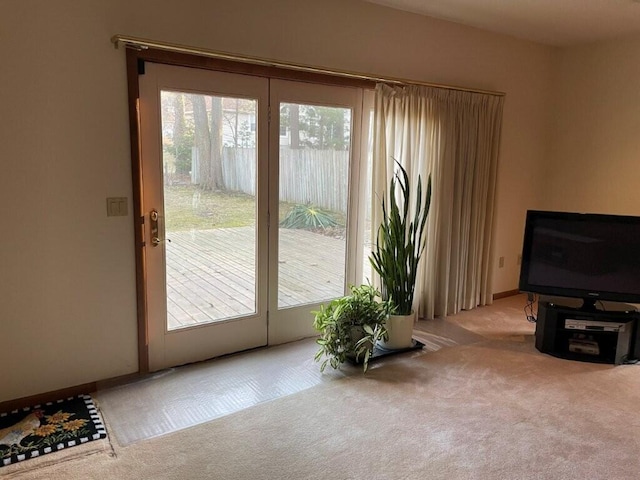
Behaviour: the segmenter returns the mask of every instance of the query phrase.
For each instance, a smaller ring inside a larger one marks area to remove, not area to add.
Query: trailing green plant
[[[379,340],[388,339],[385,327],[385,322],[390,310],[389,302],[382,301],[380,292],[369,284],[359,286],[350,286],[350,294],[333,300],[326,306],[322,305],[319,311],[314,311],[315,316],[313,326],[321,335],[316,341],[320,348],[315,356],[315,361],[322,361],[320,369],[323,372],[328,363],[335,370],[349,358],[355,359],[356,363],[361,361],[365,372],[374,347]]]
[[[411,314],[419,261],[426,245],[426,224],[431,202],[431,176],[429,175],[426,193],[423,197],[421,176],[418,176],[415,206],[413,217],[409,217],[411,190],[408,173],[396,159],[399,169],[391,179],[389,191],[389,205],[382,199],[382,221],[377,230],[377,240],[369,258],[372,267],[380,275],[382,297],[392,303],[395,313],[399,315]],[[400,187],[400,202],[396,197],[396,188]]]
[[[337,221],[332,213],[319,207],[312,205],[310,202],[306,204],[297,204],[293,206],[284,219],[280,222],[280,226],[284,228],[299,229],[315,229],[320,228],[325,229],[339,225]]]

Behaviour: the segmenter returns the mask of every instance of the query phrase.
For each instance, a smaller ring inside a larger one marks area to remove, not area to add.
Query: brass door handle
[[[160,245],[161,241],[158,234],[159,228],[158,226],[159,214],[157,210],[153,209],[149,214],[150,219],[151,242],[154,247]]]
[[[155,247],[161,244],[163,240],[159,237],[159,222],[160,216],[157,210],[153,209],[149,214],[150,220],[151,240],[151,244]],[[172,240],[166,239],[167,242],[171,242]]]

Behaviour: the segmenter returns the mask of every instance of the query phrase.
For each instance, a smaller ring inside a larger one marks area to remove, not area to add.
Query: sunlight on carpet
[[[205,422],[271,400],[304,390],[357,370],[353,367],[323,375],[319,371],[318,364],[312,360],[318,346],[312,338],[302,341],[266,349],[262,349],[162,371],[130,384],[98,392],[96,396],[110,428],[120,445],[127,445]]]
[[[96,394],[111,432],[120,445],[124,446],[200,424],[269,401],[287,396],[325,383],[361,372],[361,368],[346,364],[339,370],[327,369],[323,375],[319,370],[319,364],[312,360],[318,348],[315,339],[311,338],[287,344],[256,350],[162,371],[135,382],[118,387],[100,391]],[[414,338],[424,344],[423,352],[434,352],[442,348],[478,341],[483,338],[443,320],[419,321],[414,332]]]
[[[343,365],[340,370],[327,369],[324,374],[320,373],[319,364],[312,360],[318,348],[313,338],[274,347],[262,349],[162,371],[132,383],[97,392],[95,396],[100,403],[112,435],[124,446],[203,423],[262,403],[287,396],[343,377],[361,373],[361,368],[348,364]],[[454,341],[444,337],[415,330],[415,338],[425,344],[424,351],[435,351],[445,346],[456,345]]]

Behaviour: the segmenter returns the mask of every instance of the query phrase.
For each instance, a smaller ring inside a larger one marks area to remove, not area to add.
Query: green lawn
[[[165,186],[165,204],[166,226],[167,231],[181,231],[195,229],[205,229],[250,226],[255,224],[255,197],[243,193],[215,192],[203,191],[194,186]]]
[[[203,191],[194,186],[176,185],[178,186],[165,186],[165,218],[167,231],[182,231],[194,229],[201,230],[208,229],[250,226],[255,225],[255,197],[247,194],[236,192],[219,192]],[[280,219],[284,218],[293,207],[293,203],[280,202]],[[344,216],[333,211],[333,214],[340,225],[344,225]]]

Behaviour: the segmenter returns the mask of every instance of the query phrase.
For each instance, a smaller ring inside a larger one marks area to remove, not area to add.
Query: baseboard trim
[[[2,402],[0,402],[0,412],[9,412],[15,410],[58,400],[83,394],[88,394],[96,390],[96,382],[91,382],[85,384],[30,396]]]
[[[117,386],[130,382],[140,377],[139,373],[134,373],[98,381],[91,382],[75,386],[15,399],[7,401],[0,402],[0,413],[8,412],[49,402],[53,402],[62,399],[77,396],[83,394],[90,394],[100,390]]]
[[[513,290],[511,290],[497,293],[493,294],[493,300],[496,300],[516,295],[520,293],[521,292],[517,289]]]

